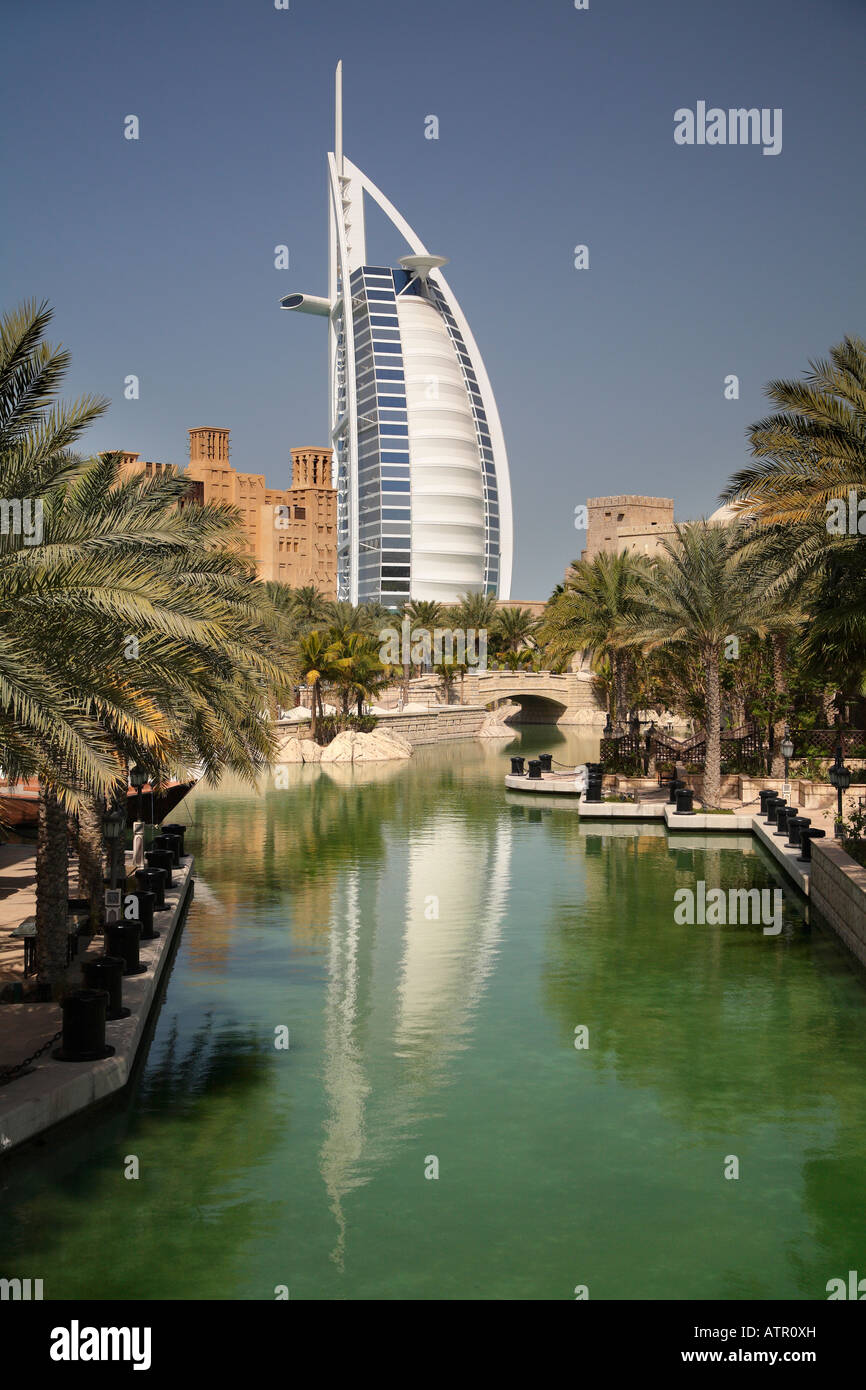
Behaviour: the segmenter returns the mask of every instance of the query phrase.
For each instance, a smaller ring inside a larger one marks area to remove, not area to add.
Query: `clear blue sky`
[[[289,446],[327,441],[325,323],[280,311],[276,301],[291,289],[326,292],[326,151],[332,147],[333,69],[344,59],[345,147],[435,251],[451,257],[447,275],[473,327],[499,402],[510,458],[516,525],[515,597],[546,597],[584,540],[573,528],[573,508],[589,495],[624,492],[674,496],[679,519],[710,512],[727,477],[746,458],[745,429],[766,410],[762,389],[770,377],[797,374],[847,332],[864,332],[864,89],[866,14],[865,0],[596,0],[582,13],[568,0],[365,0],[293,0],[287,12],[264,0],[44,0],[4,7],[4,306],[34,295],[55,305],[54,335],[74,352],[67,395],[92,390],[112,397],[111,411],[87,437],[89,448],[132,448],[147,458],[185,463],[189,426],[230,425],[235,466],[285,484]],[[783,149],[775,158],[754,147],[676,147],[673,112],[701,100],[710,106],[783,108]],[[394,237],[369,237],[369,259],[395,254]],[[290,270],[274,270],[273,247],[290,246]],[[590,246],[590,270],[572,268],[577,243]],[[141,398],[124,401],[123,378],[140,376]],[[740,400],[724,400],[723,378],[740,376]],[[140,141],[123,139],[123,119],[140,117]],[[440,118],[439,141],[423,138],[428,114]]]

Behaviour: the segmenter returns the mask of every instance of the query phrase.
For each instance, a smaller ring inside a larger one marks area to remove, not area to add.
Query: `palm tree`
[[[497,600],[492,594],[464,593],[453,609],[454,625],[466,631],[471,629],[476,632],[492,629],[497,617]]]
[[[437,601],[420,600],[412,600],[403,605],[402,618],[410,621],[410,636],[421,630],[431,635],[437,627],[443,626],[445,619],[445,607]],[[421,674],[425,665],[431,665],[431,657],[424,662],[420,663],[417,672]],[[407,674],[404,679],[409,679]]]
[[[514,607],[499,610],[494,621],[492,636],[495,655],[514,654],[535,646],[534,635],[538,627],[538,622],[527,607]]]
[[[628,682],[631,656],[619,639],[621,623],[633,612],[641,599],[649,567],[644,557],[624,551],[618,553],[602,552],[589,561],[574,561],[571,577],[563,592],[548,602],[537,635],[555,662],[569,661],[577,652],[585,652],[590,658],[593,670],[598,674],[605,662],[609,662],[611,674],[612,716],[616,719],[625,719],[628,702]]]
[[[852,334],[830,350],[830,359],[811,362],[802,381],[780,380],[770,382],[765,392],[781,409],[752,426],[749,433],[755,462],[736,473],[724,495],[754,526],[761,548],[776,550],[778,568],[773,587],[778,591],[801,588],[806,577],[810,618],[807,645],[812,668],[844,688],[859,692],[866,674],[866,580],[859,529],[838,534],[829,529],[832,503],[841,504],[847,514],[850,493],[860,502],[866,487],[866,341]]]
[[[402,616],[409,619],[413,628],[418,627],[431,631],[442,624],[445,612],[444,606],[439,601],[419,600],[412,600],[403,605]]]
[[[455,681],[459,675],[462,682],[467,670],[466,662],[444,660],[435,664],[433,668],[440,677],[447,702],[450,705]]]
[[[106,404],[88,397],[68,408],[52,404],[69,356],[41,341],[50,316],[46,306],[27,305],[0,321],[0,489],[6,497],[35,497],[41,507],[39,544],[12,530],[0,538],[0,759],[11,779],[38,776],[41,796],[37,858],[37,961],[40,983],[56,986],[65,972],[67,871],[66,812],[121,791],[125,807],[125,764],[130,748],[158,762],[196,748],[208,775],[249,755],[260,765],[269,757],[272,738],[258,713],[266,681],[281,674],[268,653],[270,632],[251,618],[256,607],[248,567],[218,544],[237,537],[237,521],[221,508],[199,508],[197,516],[177,506],[188,487],[176,479],[120,486],[118,455],[83,461],[69,452],[69,445]],[[179,740],[185,713],[196,706],[199,729]],[[95,888],[102,847],[95,844],[86,876]],[[130,636],[143,659],[128,661]],[[202,557],[192,564],[185,555],[194,548]]]
[[[330,604],[330,613],[328,622],[329,630],[337,635],[343,641],[352,633],[373,636],[377,634],[385,621],[393,620],[393,615],[388,613],[380,604],[367,604],[353,605],[347,601],[338,601]]]
[[[643,593],[632,610],[619,621],[621,639],[648,652],[665,647],[698,656],[703,671],[706,745],[703,802],[705,808],[719,807],[721,779],[721,706],[720,669],[727,637],[767,634],[769,616],[766,601],[766,574],[746,558],[738,528],[703,521],[675,527],[675,539],[663,541],[663,548],[643,577]]]
[[[369,634],[361,632],[351,632],[346,636],[335,640],[337,653],[334,659],[335,681],[342,693],[344,714],[348,712],[350,700],[356,701],[358,717],[362,715],[364,701],[387,685],[393,678],[394,668],[380,660],[378,639]],[[332,629],[331,638],[337,637]]]
[[[333,603],[325,598],[315,586],[309,585],[298,588],[292,591],[291,608],[295,620],[301,633],[307,633],[330,622],[333,614]]]
[[[497,654],[499,667],[513,671],[520,669],[532,669],[534,660],[533,650],[529,648],[524,648],[518,651],[506,649]]]
[[[339,675],[340,646],[328,635],[316,629],[298,639],[296,646],[296,662],[302,681],[312,689],[310,734],[313,741],[318,737],[318,719],[324,715],[321,691],[322,683],[336,681]]]
[[[737,471],[723,497],[742,508],[743,517],[765,523],[818,522],[826,533],[827,503],[835,499],[847,499],[849,490],[866,490],[866,341],[856,336],[846,336],[841,343],[830,350],[830,360],[811,361],[802,381],[774,379],[766,388],[766,393],[781,409],[753,425],[749,432],[755,463]]]

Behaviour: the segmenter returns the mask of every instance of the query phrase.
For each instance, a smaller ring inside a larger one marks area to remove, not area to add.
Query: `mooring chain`
[[[38,1049],[32,1054],[21,1062],[11,1067],[0,1071],[0,1086],[7,1083],[23,1072],[37,1059],[62,1037],[62,1027]]]

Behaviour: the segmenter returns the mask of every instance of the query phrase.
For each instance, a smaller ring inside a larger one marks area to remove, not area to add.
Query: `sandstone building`
[[[292,482],[287,489],[267,488],[264,475],[239,472],[230,463],[230,430],[222,427],[201,427],[190,430],[189,464],[185,473],[196,495],[202,502],[226,502],[240,511],[247,538],[247,552],[254,561],[261,580],[275,580],[296,587],[313,585],[327,598],[335,599],[337,566],[337,494],[332,481],[332,449],[321,447],[292,448]],[[137,453],[123,453],[124,467],[151,474],[171,465],[141,460]]]
[[[609,497],[591,498],[587,500],[588,521],[586,546],[581,555],[582,559],[591,560],[601,552],[637,551],[642,554],[653,555],[660,547],[662,539],[671,537],[674,532],[674,499],[635,495],[618,495]]]

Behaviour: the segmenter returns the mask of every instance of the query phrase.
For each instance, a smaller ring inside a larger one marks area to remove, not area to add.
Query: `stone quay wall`
[[[866,965],[866,869],[850,856],[837,842],[816,840],[813,844],[809,895],[810,901],[862,964]]]
[[[391,731],[406,739],[414,746],[461,738],[469,738],[477,736],[485,722],[490,716],[490,711],[481,706],[453,705],[444,705],[428,712],[389,712],[377,716],[377,728],[385,733]],[[280,747],[289,739],[309,739],[310,722],[296,724],[278,724]]]
[[[415,746],[477,736],[490,712],[480,706],[452,705],[426,713],[398,712],[378,716],[378,728],[384,732],[394,731]]]

